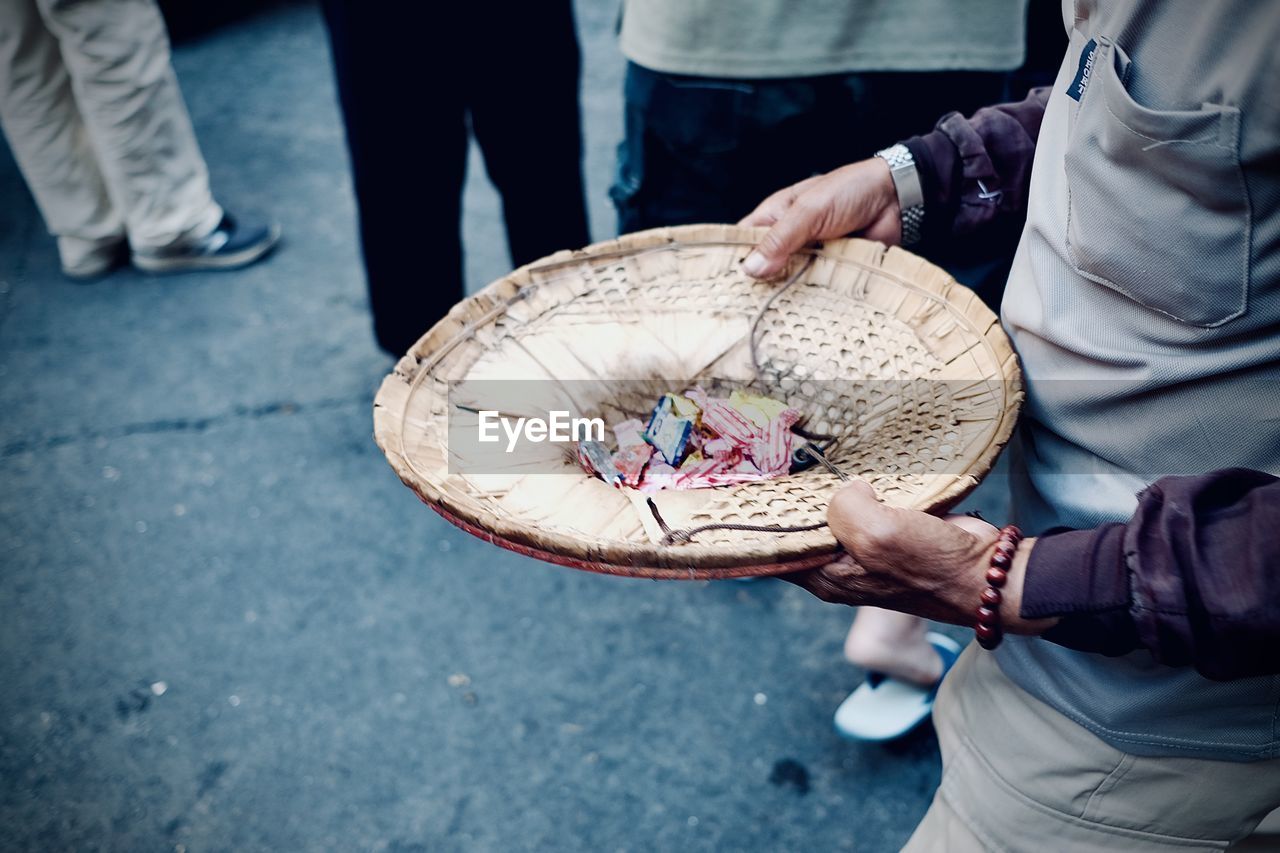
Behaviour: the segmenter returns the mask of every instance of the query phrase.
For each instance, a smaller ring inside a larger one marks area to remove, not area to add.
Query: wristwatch
[[[877,152],[875,156],[885,160],[889,167],[896,191],[901,213],[902,245],[907,246],[919,243],[924,215],[923,192],[922,187],[914,159],[906,146],[899,143]]]

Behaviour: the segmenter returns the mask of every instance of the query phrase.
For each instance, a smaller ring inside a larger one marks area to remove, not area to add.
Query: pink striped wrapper
[[[783,411],[769,422],[762,435],[751,443],[748,453],[758,469],[767,477],[776,477],[789,471],[794,434],[790,430],[801,415],[797,410],[789,408]]]

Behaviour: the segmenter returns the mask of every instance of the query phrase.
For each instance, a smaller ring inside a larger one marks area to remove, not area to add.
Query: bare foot
[[[845,640],[844,655],[848,661],[864,669],[876,671],[897,679],[931,688],[941,678],[943,666],[937,650],[926,639],[927,623],[918,617],[870,607],[861,607]]]

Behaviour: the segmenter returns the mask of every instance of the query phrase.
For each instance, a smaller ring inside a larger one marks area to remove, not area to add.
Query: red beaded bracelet
[[[1014,555],[1024,535],[1017,526],[1009,525],[1000,530],[986,575],[988,585],[981,595],[981,605],[977,608],[975,631],[977,641],[986,650],[997,648],[1003,638],[1000,610],[1002,599],[1001,588],[1005,585]]]

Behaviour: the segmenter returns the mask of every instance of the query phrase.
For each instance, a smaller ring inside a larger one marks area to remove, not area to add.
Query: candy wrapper
[[[677,488],[678,470],[658,459],[650,464],[639,486],[639,490],[644,494],[651,495],[666,489]]]
[[[644,437],[645,424],[637,419],[628,419],[613,426],[613,431],[620,449],[629,446],[646,444]]]
[[[602,478],[607,483],[618,486],[623,480],[623,476],[616,465],[612,455],[608,449],[603,443],[592,440],[586,440],[578,442],[578,454],[580,462],[586,468]]]
[[[686,396],[675,394],[669,394],[664,397],[670,401],[670,406],[672,411],[676,416],[691,419],[697,427],[701,412],[701,408],[693,400]]]
[[[740,390],[734,390],[728,399],[729,405],[755,424],[757,428],[764,429],[787,409],[786,404],[768,397],[746,393]]]
[[[625,484],[632,487],[637,487],[653,454],[653,447],[644,440],[645,425],[637,419],[630,419],[612,426],[617,442],[618,450],[612,454],[612,460]]]
[[[584,466],[610,483],[632,487],[650,495],[665,489],[691,489],[740,484],[774,478],[789,472],[796,443],[793,429],[801,414],[781,401],[735,389],[728,398],[713,397],[698,387],[681,394],[669,393],[660,398],[646,423],[632,418],[613,425],[618,450],[611,453],[599,442],[582,442],[578,450]]]
[[[709,397],[703,390],[694,388],[687,392],[687,396],[700,405],[702,426],[718,436],[739,444],[745,445],[758,435],[759,429],[754,423],[726,399]]]
[[[784,409],[769,420],[761,432],[760,436],[752,441],[748,452],[758,469],[767,476],[775,477],[788,472],[790,467],[794,434],[791,429],[799,418],[799,413],[793,409]]]
[[[664,395],[654,410],[644,436],[666,463],[674,467],[679,467],[690,449],[690,440],[693,434],[694,417],[677,415],[675,398],[680,395]]]
[[[637,487],[640,483],[642,476],[654,453],[653,448],[646,444],[630,445],[622,448],[613,455],[614,464],[620,473],[625,484],[632,487]]]

